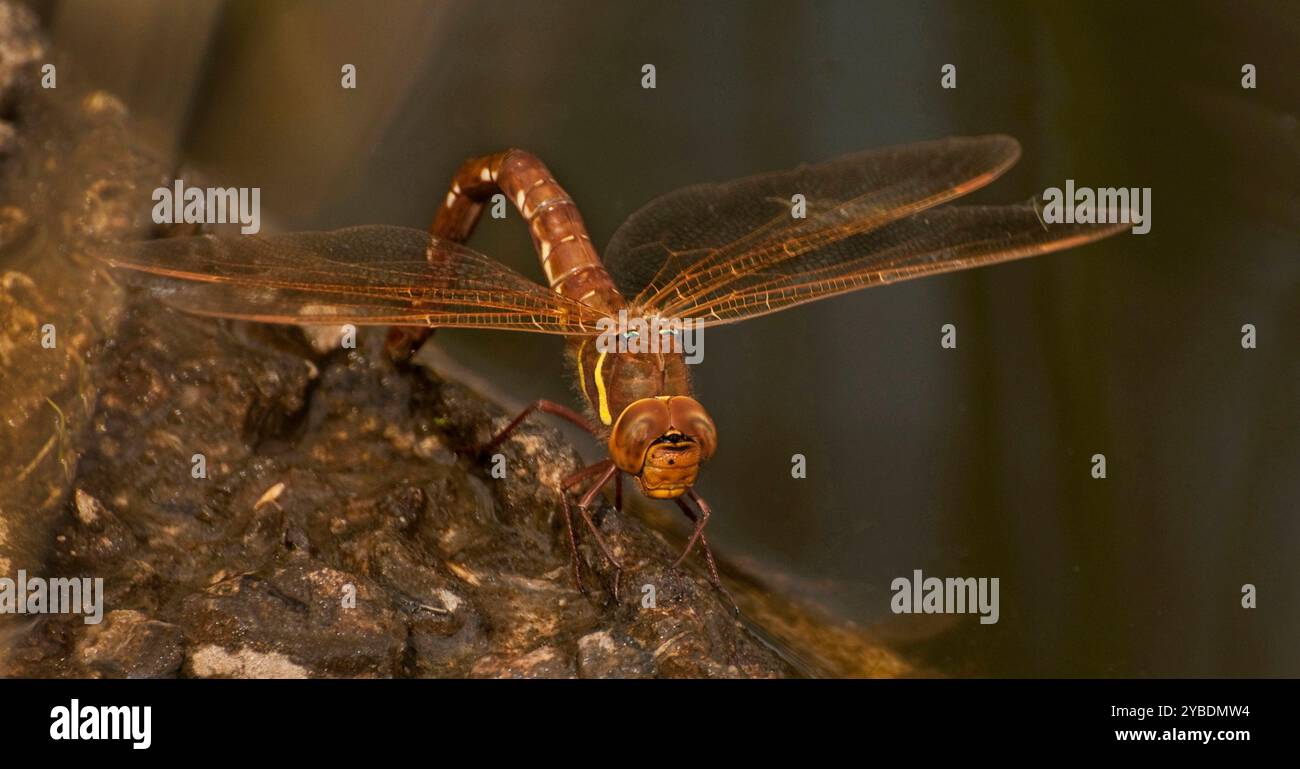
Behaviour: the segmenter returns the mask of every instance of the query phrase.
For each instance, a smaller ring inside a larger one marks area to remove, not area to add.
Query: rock
[[[186,672],[196,676],[260,675],[367,676],[398,676],[406,643],[406,625],[375,587],[351,575],[308,561],[271,569],[265,577],[249,574],[231,577],[181,601],[180,620],[189,650]]]
[[[0,106],[7,106],[10,99],[14,96],[13,92],[23,80],[31,75],[31,66],[45,57],[46,45],[36,14],[26,6],[14,3],[0,3]]]
[[[572,678],[575,674],[573,658],[554,646],[548,645],[540,647],[520,656],[512,657],[501,655],[491,655],[480,659],[471,670],[470,676],[476,678]]]
[[[476,661],[485,657],[491,647],[487,633],[478,615],[471,611],[458,612],[447,615],[428,614],[413,617],[410,627],[409,642],[413,659],[410,674],[421,677],[448,677],[464,675]]]
[[[531,421],[504,449],[513,472],[497,482],[475,458],[443,449],[492,430],[505,415],[457,385],[386,360],[378,333],[358,350],[317,360],[293,330],[223,324],[174,313],[143,296],[128,308],[112,349],[119,362],[106,373],[96,419],[98,440],[82,455],[52,563],[57,572],[103,574],[109,610],[179,629],[185,659],[175,674],[191,676],[308,676],[641,677],[675,675],[762,676],[790,674],[790,668],[738,622],[727,604],[700,574],[670,568],[675,550],[637,518],[604,507],[600,531],[626,564],[617,603],[612,596],[613,573],[588,540],[582,543],[583,567],[594,594],[585,597],[574,585],[558,498],[540,490],[543,477],[577,465],[574,452],[551,426]],[[61,662],[63,648],[96,648],[104,643],[76,624],[53,618],[33,639],[17,675],[76,675]],[[654,606],[641,606],[644,584],[657,585]],[[205,456],[207,478],[192,474],[194,455]]]
[[[57,54],[47,49],[36,15],[22,4],[0,1],[0,225],[0,399],[6,414],[0,422],[0,545],[0,574],[13,575],[19,568],[38,574],[53,551],[56,524],[67,512],[79,453],[89,439],[91,414],[97,400],[96,352],[104,334],[114,328],[122,290],[102,269],[94,269],[93,249],[106,239],[144,237],[148,230],[150,193],[166,164],[145,154],[132,139],[122,113],[87,109],[84,79],[70,78]],[[59,67],[58,88],[40,88],[41,66],[53,63]]]
[[[582,637],[578,641],[578,671],[581,678],[645,678],[654,674],[653,656],[626,639],[616,639],[610,631],[602,630]]]
[[[83,558],[98,563],[115,562],[132,553],[137,545],[132,531],[113,512],[98,499],[80,488],[75,488],[73,499],[74,515],[57,540],[56,551],[70,559]]]
[[[309,677],[311,671],[293,661],[286,655],[274,652],[261,652],[242,647],[232,650],[214,645],[199,645],[192,650],[190,658],[190,674],[202,678],[300,679]]]
[[[179,669],[183,658],[181,629],[175,625],[150,619],[143,612],[132,610],[120,610],[107,613],[101,624],[90,627],[76,645],[79,663],[94,675],[112,678],[153,678],[174,676]]]

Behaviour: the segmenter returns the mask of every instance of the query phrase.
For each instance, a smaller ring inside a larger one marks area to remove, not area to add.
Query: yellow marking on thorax
[[[594,379],[597,390],[598,398],[598,413],[601,420],[604,425],[610,425],[612,422],[612,417],[610,413],[605,384],[602,377],[602,372],[603,364],[608,353],[606,352],[601,352],[594,370]]]

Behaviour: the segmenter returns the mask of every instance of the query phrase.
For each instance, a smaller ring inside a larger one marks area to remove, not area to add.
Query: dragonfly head
[[[661,396],[636,400],[624,409],[614,424],[609,441],[610,454],[618,468],[636,477],[644,494],[655,499],[670,499],[679,497],[695,483],[701,464],[712,456],[718,444],[715,425],[701,404],[692,398],[684,396]]]

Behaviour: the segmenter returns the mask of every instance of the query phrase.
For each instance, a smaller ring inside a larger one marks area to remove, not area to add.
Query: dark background
[[[218,2],[63,2],[34,3],[84,76],[124,96],[157,151],[174,155],[188,179],[262,188],[264,231],[386,223],[426,228],[463,158],[518,145],[539,154],[578,202],[598,246],[638,206],[679,186],[775,170],[860,149],[955,135],[1007,132],[1022,141],[1023,161],[975,201],[1016,202],[1063,184],[1152,187],[1152,231],[1029,261],[871,290],[709,332],[696,386],[721,430],[721,450],[698,486],[717,511],[709,527],[716,548],[774,585],[875,632],[935,669],[956,675],[1300,675],[1300,584],[1293,564],[1300,547],[1300,334],[1300,79],[1300,14],[1296,3],[962,3]],[[433,343],[523,403],[539,396],[572,401],[557,339],[523,334],[439,331]],[[973,617],[896,617],[889,612],[890,581],[920,568],[930,576],[1000,577],[1001,622],[984,627]],[[523,226],[513,211],[507,222],[484,221],[471,245],[526,274],[542,278]],[[959,348],[940,350],[939,327],[957,325]],[[1241,349],[1241,324],[1257,325],[1259,349]],[[342,64],[358,66],[358,89],[339,88]],[[808,479],[790,478],[791,454],[808,456]],[[1240,608],[1242,584],[1257,585],[1259,609]],[[1257,65],[1258,89],[1240,88],[1242,64]],[[1109,478],[1090,478],[1092,454],[1106,454]],[[940,67],[956,64],[958,88],[940,89]],[[642,64],[657,65],[657,89],[640,88]]]

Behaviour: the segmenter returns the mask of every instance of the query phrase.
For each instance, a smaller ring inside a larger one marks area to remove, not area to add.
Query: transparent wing
[[[664,195],[638,211],[615,232],[604,258],[621,291],[639,306],[664,307],[682,297],[708,293],[728,281],[825,248],[829,243],[870,231],[965,194],[994,180],[1019,158],[1019,145],[1012,137],[997,135],[971,138],[953,138],[863,152],[788,171],[752,177],[723,184],[696,185]],[[804,196],[805,218],[794,217],[794,195]],[[819,267],[816,258],[802,263]]]
[[[1100,239],[1127,229],[1128,224],[1044,224],[1034,204],[1007,206],[945,206],[931,209],[862,234],[833,240],[791,256],[780,250],[755,255],[754,268],[691,293],[674,294],[652,309],[666,316],[696,319],[706,325],[736,322],[815,300],[872,286],[1043,254]]]
[[[217,237],[212,235],[151,241],[116,248],[103,256],[109,265],[146,274],[145,283],[168,304],[191,313],[274,323],[308,324],[404,325],[499,329],[561,334],[594,333],[601,311],[561,295],[464,246],[413,229],[390,226],[364,226],[333,231],[260,236]]]

